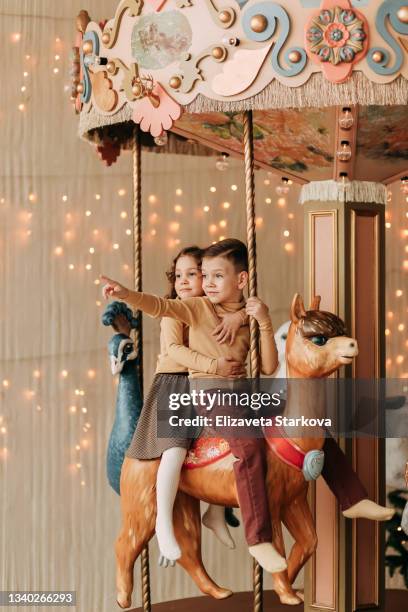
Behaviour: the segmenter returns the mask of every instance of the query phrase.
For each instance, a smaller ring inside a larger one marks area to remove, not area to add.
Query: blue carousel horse
[[[117,333],[110,339],[108,346],[112,375],[119,375],[119,382],[117,393],[115,417],[108,445],[106,462],[108,481],[112,488],[120,495],[120,480],[121,470],[126,451],[130,444],[143,406],[138,369],[139,361],[136,348],[130,336],[131,330],[137,328],[138,324],[131,311],[123,302],[113,302],[107,306],[102,317],[102,323],[106,326],[112,326]]]

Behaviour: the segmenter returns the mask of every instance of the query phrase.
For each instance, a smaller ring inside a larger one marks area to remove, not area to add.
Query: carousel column
[[[359,354],[353,366],[346,367],[344,377],[357,378],[379,378],[385,376],[384,333],[384,269],[385,237],[384,226],[386,189],[378,183],[323,181],[309,184],[303,187],[301,199],[304,205],[305,235],[305,293],[310,300],[315,295],[322,295],[321,309],[336,313],[345,321],[350,335],[358,340]],[[321,477],[312,489],[311,498],[319,542],[317,551],[307,570],[305,610],[348,612],[370,609],[383,610],[384,588],[383,539],[379,523],[363,520],[349,521],[343,517],[336,500]],[[380,504],[384,503],[384,441],[376,438],[339,440],[342,447],[368,492],[369,498]]]
[[[141,139],[140,128],[136,124],[134,137],[133,160],[133,225],[134,247],[133,255],[134,265],[134,287],[136,291],[142,291],[142,223],[141,170]],[[149,549],[147,544],[141,554],[141,566],[142,598],[143,612],[151,612],[150,572],[149,569]],[[143,398],[143,335],[142,314],[140,310],[135,315],[138,321],[138,325],[135,331],[135,342],[139,359],[139,376],[141,393]]]

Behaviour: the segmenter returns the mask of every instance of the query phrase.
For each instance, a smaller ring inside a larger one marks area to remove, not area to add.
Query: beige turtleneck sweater
[[[221,357],[231,358],[245,365],[249,349],[249,326],[245,325],[240,328],[232,346],[225,344],[218,344],[212,333],[215,327],[219,322],[219,315],[229,312],[235,312],[244,308],[244,302],[219,304],[213,304],[208,297],[195,297],[182,300],[172,300],[140,292],[130,291],[125,301],[135,309],[141,310],[152,317],[169,317],[177,320],[189,326],[189,349],[199,354],[199,357],[207,356],[211,359],[215,360]],[[261,370],[263,374],[270,375],[274,372],[278,364],[278,357],[271,320],[269,317],[260,323],[260,346]],[[201,359],[190,365],[189,370],[191,378],[221,378],[212,371],[206,371],[202,364]]]

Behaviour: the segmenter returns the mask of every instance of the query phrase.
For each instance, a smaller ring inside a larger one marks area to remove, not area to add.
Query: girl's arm
[[[209,357],[192,350],[184,345],[183,330],[183,323],[179,321],[170,318],[164,317],[161,323],[161,328],[167,349],[168,354],[174,361],[190,370],[208,373],[209,374],[216,374],[217,370],[217,359]]]
[[[261,373],[267,375],[272,375],[275,371],[279,364],[278,351],[277,349],[271,320],[267,306],[257,298],[249,298],[247,302],[246,309],[247,314],[253,316],[258,321],[260,333],[260,351]]]
[[[167,299],[141,292],[132,291],[122,285],[116,281],[105,276],[101,276],[101,280],[106,283],[102,291],[106,300],[110,297],[124,301],[135,309],[138,309],[155,318],[166,316],[173,318],[186,324],[192,326],[198,321],[200,310],[200,306],[202,302],[202,298],[187,298],[184,300],[177,300]]]
[[[162,319],[162,330],[167,348],[168,355],[178,363],[191,370],[226,377],[234,378],[245,374],[245,368],[241,363],[230,358],[221,357],[217,359],[206,356],[183,345],[183,323],[166,317]]]

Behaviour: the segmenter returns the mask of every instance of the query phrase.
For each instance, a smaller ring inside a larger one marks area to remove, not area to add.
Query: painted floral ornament
[[[174,121],[178,120],[182,113],[182,107],[176,102],[170,96],[158,82],[153,87],[150,94],[135,102],[132,118],[134,122],[140,124],[142,131],[150,132],[154,138],[160,136],[164,130],[169,130],[173,125]]]
[[[305,44],[308,55],[315,62],[320,64],[327,78],[331,81],[338,83],[344,82],[352,72],[353,65],[359,61],[366,55],[368,46],[368,23],[362,14],[351,6],[349,0],[323,0],[320,10],[314,14],[306,26],[305,35]]]

